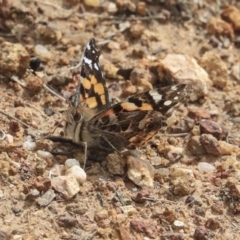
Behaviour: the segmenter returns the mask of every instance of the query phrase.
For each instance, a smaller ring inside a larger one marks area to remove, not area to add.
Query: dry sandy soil
[[[238,1],[219,0],[215,1],[198,0],[194,1],[150,1],[103,1],[55,0],[51,1],[39,0],[0,0],[0,89],[1,103],[0,128],[1,132],[0,151],[0,239],[28,240],[33,239],[130,239],[168,239],[172,240],[191,239],[240,239],[240,168],[239,164],[240,150],[239,140],[240,88],[240,5]],[[136,155],[121,156],[117,154],[99,156],[99,151],[88,152],[89,158],[85,169],[87,176],[86,182],[79,185],[75,179],[61,185],[62,189],[53,186],[52,180],[57,170],[61,170],[67,158],[75,158],[82,163],[83,151],[80,147],[67,143],[56,143],[41,137],[42,133],[63,136],[64,117],[69,104],[65,100],[77,85],[72,79],[69,69],[79,61],[85,45],[94,36],[102,53],[100,61],[105,73],[108,88],[114,103],[133,94],[149,90],[158,86],[169,85],[169,81],[177,83],[189,83],[193,89],[189,94],[189,100],[180,106],[168,121],[169,129],[160,129],[159,133],[145,145],[139,149],[140,154]],[[42,62],[38,69],[34,68],[36,61],[29,56],[40,58]],[[27,136],[32,136],[32,149],[26,148]],[[46,86],[58,92],[63,98],[53,95]],[[14,116],[29,126],[25,126],[9,116]],[[36,74],[29,70],[30,63]],[[59,150],[68,154],[59,154]],[[199,163],[205,163],[204,167]]]

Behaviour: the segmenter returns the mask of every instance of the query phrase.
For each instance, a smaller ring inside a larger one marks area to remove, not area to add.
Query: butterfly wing
[[[113,149],[119,149],[125,146],[135,145],[136,146],[140,146],[154,136],[159,130],[166,126],[166,118],[170,116],[174,108],[175,108],[182,103],[186,102],[188,98],[189,85],[181,84],[172,86],[161,88],[132,96],[120,103],[114,105],[91,118],[89,122],[89,131],[99,136],[98,141],[104,143],[105,147],[107,146]]]
[[[83,56],[80,61],[78,65],[72,68],[71,69],[73,77],[78,80],[78,86],[75,94],[72,98],[72,104],[74,107],[78,107],[80,103],[84,103],[86,107],[93,109],[101,110],[105,108],[105,107],[109,105],[109,97],[103,73],[99,64],[99,60],[100,52],[96,45],[95,39],[91,39],[87,44],[84,50]]]

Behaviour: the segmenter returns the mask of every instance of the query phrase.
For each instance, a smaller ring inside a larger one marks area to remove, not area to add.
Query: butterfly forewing
[[[95,39],[91,39],[87,44],[84,50],[83,56],[80,61],[79,65],[73,68],[72,69],[73,78],[77,78],[78,82],[78,87],[77,87],[75,96],[73,101],[75,101],[73,105],[76,107],[81,103],[84,103],[86,107],[94,109],[95,108],[101,110],[105,107],[109,105],[109,97],[104,77],[100,67],[99,62],[100,51],[96,45]]]
[[[167,86],[169,87],[158,88],[154,90],[149,91],[149,93],[153,99],[154,103],[155,103],[154,108],[155,106],[154,110],[161,112],[165,117],[167,117],[171,115],[173,110],[179,106],[180,104],[184,104],[188,101],[190,90],[190,89],[189,85],[183,84],[177,84],[179,85]]]

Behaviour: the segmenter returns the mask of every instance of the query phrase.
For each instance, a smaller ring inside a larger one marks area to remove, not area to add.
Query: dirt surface
[[[100,1],[56,0],[52,1],[34,0],[0,0],[0,94],[1,98],[0,133],[0,239],[28,240],[33,239],[169,239],[173,240],[190,239],[240,239],[240,167],[239,163],[240,151],[239,139],[240,89],[240,4],[236,1],[150,1]],[[192,86],[188,101],[181,105],[168,120],[168,129],[160,129],[159,133],[136,153],[122,156],[116,153],[107,155],[96,150],[88,153],[89,158],[85,168],[87,180],[84,171],[80,172],[81,180],[74,177],[66,170],[66,159],[75,158],[83,165],[84,152],[81,147],[66,143],[56,143],[41,137],[43,133],[56,136],[63,136],[64,121],[68,107],[67,99],[78,83],[72,80],[70,68],[78,63],[87,42],[94,37],[101,51],[100,63],[104,70],[108,88],[113,102],[117,102],[131,95],[174,83],[187,83]],[[49,89],[59,93],[60,97],[51,93]],[[29,70],[30,64],[36,74]],[[17,118],[29,127],[25,125],[10,116]],[[38,58],[42,61],[38,68]]]

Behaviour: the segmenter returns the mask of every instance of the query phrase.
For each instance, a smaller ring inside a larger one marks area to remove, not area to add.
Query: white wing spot
[[[163,105],[168,106],[172,104],[172,101],[170,100],[168,100],[163,103],[165,104]]]
[[[162,95],[155,91],[156,90],[152,90],[148,92],[150,93],[149,94],[153,97],[154,101],[159,102],[161,99],[162,101]]]
[[[172,99],[177,100],[180,98],[177,96],[176,96]]]
[[[91,69],[92,67],[92,60],[85,57],[84,56],[83,61],[88,64]]]
[[[86,47],[89,51],[91,48],[89,42],[86,46]]]
[[[178,89],[177,85],[175,85],[171,87],[171,90],[176,91]]]
[[[99,68],[97,64],[98,63],[94,63],[94,68],[97,70],[99,70]]]

